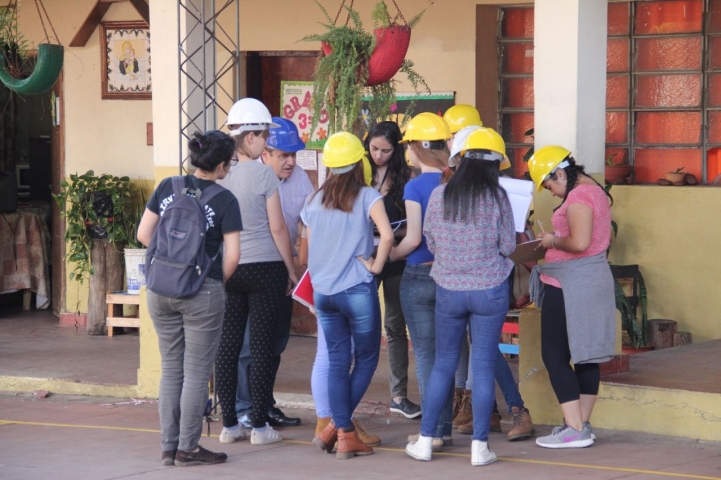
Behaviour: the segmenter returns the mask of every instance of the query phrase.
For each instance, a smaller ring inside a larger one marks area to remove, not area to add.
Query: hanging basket
[[[45,93],[52,88],[59,76],[63,66],[64,48],[60,45],[43,43],[38,45],[38,53],[36,65],[30,77],[23,79],[19,79],[12,76],[6,69],[4,56],[0,55],[0,81],[7,86],[10,90],[23,95],[33,95]]]
[[[393,26],[376,29],[374,32],[376,39],[376,44],[369,61],[369,74],[366,82],[366,86],[373,86],[381,84],[388,81],[399,71],[409,47],[411,35],[411,28],[407,26]],[[321,44],[322,50],[325,56],[329,56],[332,52],[332,46],[327,42],[323,41]]]
[[[376,44],[369,62],[369,75],[365,85],[372,86],[384,83],[391,79],[399,70],[408,51],[411,35],[411,28],[407,26],[393,26],[374,30],[376,40]]]

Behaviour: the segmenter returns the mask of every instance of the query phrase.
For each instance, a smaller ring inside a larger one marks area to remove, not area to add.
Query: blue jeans
[[[329,371],[328,380],[330,405],[334,422],[338,428],[346,429],[352,426],[352,415],[368,388],[378,364],[381,332],[381,315],[375,280],[356,285],[344,291],[331,295],[314,294],[314,301],[318,319],[325,335],[329,358]]]
[[[432,371],[436,355],[436,333],[435,318],[436,296],[436,283],[430,276],[431,265],[406,265],[401,282],[400,293],[401,304],[409,331],[413,347],[416,364],[416,371],[421,397],[421,403],[423,404],[426,390]],[[448,399],[442,410],[434,437],[439,438],[452,435],[453,392],[452,387],[449,391]]]
[[[504,396],[508,411],[508,413],[511,413],[512,407],[524,408],[524,403],[509,365],[507,361],[499,349],[497,349],[497,357],[495,371],[495,380],[498,384]]]
[[[454,375],[459,361],[461,344],[465,337],[467,326],[470,326],[472,344],[471,361],[473,369],[472,377],[474,392],[472,397],[474,440],[487,441],[495,393],[494,377],[500,334],[509,306],[507,280],[497,286],[489,289],[476,291],[451,291],[437,285],[436,302],[436,359],[430,378],[428,391],[423,403],[423,418],[421,424],[421,435],[426,436],[433,436],[448,392],[454,385]]]

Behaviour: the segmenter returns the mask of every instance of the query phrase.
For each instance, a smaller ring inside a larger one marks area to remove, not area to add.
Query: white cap
[[[258,100],[253,98],[243,98],[235,103],[230,110],[226,124],[229,125],[236,125],[239,127],[229,132],[230,136],[235,136],[245,131],[253,131],[266,130],[272,128],[279,128],[280,126],[272,121],[272,117],[266,106]]]
[[[458,164],[455,157],[460,154],[461,150],[470,134],[475,131],[481,128],[480,126],[474,125],[472,126],[464,127],[456,133],[453,139],[451,148],[450,153],[449,163],[449,167],[456,167]]]

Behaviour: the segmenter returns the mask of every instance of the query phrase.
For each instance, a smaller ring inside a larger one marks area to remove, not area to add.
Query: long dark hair
[[[346,212],[352,212],[353,205],[365,183],[363,168],[363,161],[358,161],[352,170],[341,174],[331,174],[330,176],[320,188],[313,193],[312,198],[320,192],[322,196],[321,203],[327,209],[337,209]]]
[[[196,132],[192,135],[188,143],[191,164],[197,168],[209,172],[213,172],[217,167],[221,163],[227,166],[233,156],[235,149],[235,143],[231,137],[220,131],[214,129],[203,134]]]
[[[602,189],[603,189],[606,195],[610,200],[610,205],[613,206],[613,198],[609,192],[598,182],[592,177],[585,173],[585,166],[577,164],[574,158],[569,155],[564,160],[568,162],[570,166],[562,168],[566,172],[567,180],[566,191],[562,202],[554,211],[558,209],[566,200],[569,194],[577,185],[579,177],[582,175],[591,179]],[[550,174],[547,179],[556,180],[557,175],[556,174],[557,170],[556,170]]]
[[[405,215],[405,205],[403,198],[405,185],[410,179],[411,171],[405,160],[404,147],[398,142],[403,138],[400,129],[396,123],[391,121],[383,121],[374,125],[371,129],[365,141],[365,147],[368,152],[374,181],[377,171],[377,167],[370,154],[370,142],[373,138],[382,137],[392,146],[394,150],[388,164],[388,172],[390,183],[388,194],[397,208]],[[374,182],[373,186],[378,187]]]
[[[508,195],[499,183],[500,161],[479,160],[463,158],[455,173],[448,182],[444,192],[444,220],[456,222],[470,222],[475,223],[480,199],[484,197],[492,197],[499,206],[502,198]]]

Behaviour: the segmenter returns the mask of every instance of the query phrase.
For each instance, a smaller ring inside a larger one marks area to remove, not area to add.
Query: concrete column
[[[606,51],[607,45],[607,0],[535,0],[534,92],[535,100],[535,149],[552,144],[562,145],[571,150],[577,161],[586,166],[587,173],[603,173],[605,156]]]

